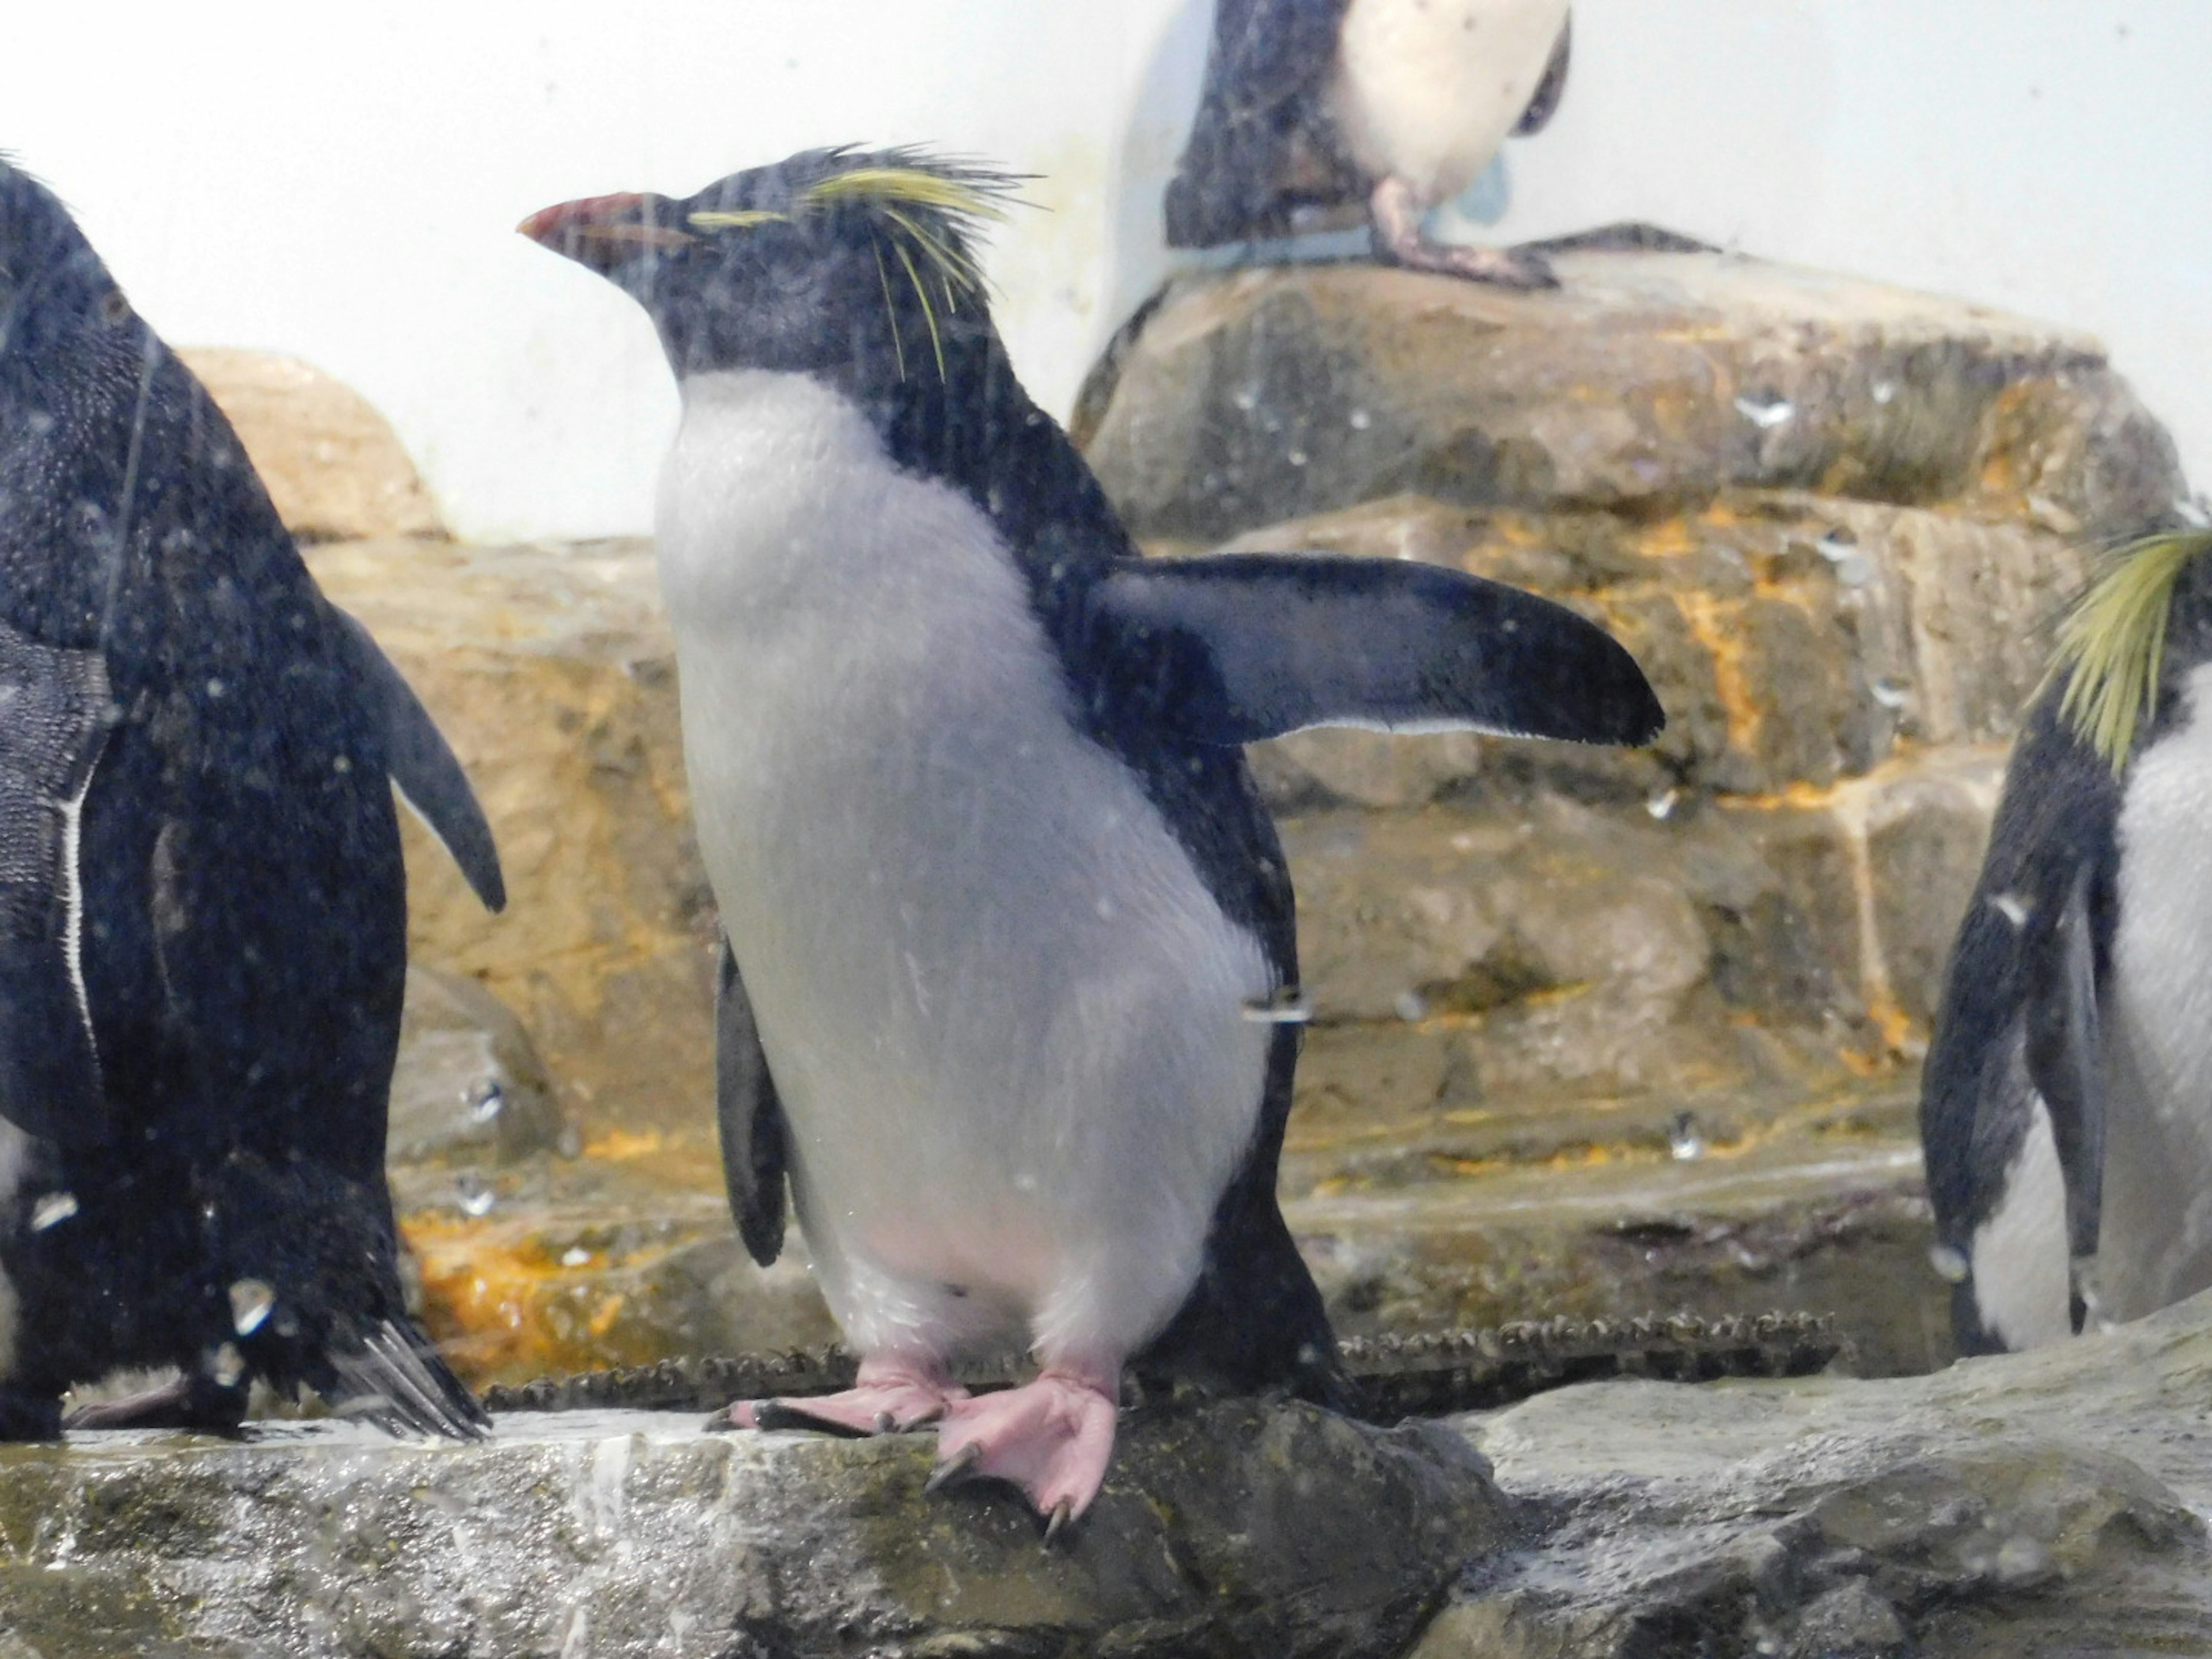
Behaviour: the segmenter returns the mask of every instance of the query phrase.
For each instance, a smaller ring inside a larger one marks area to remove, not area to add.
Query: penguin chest
[[[2137,756],[2126,779],[2118,824],[2118,904],[2106,1014],[2109,1121],[2100,1271],[2116,1317],[2130,1317],[2212,1283],[2212,665],[2191,673],[2186,720]]]
[[[963,495],[893,467],[858,409],[808,377],[747,372],[693,379],[661,495],[659,556],[678,643],[685,751],[702,848],[792,1131],[801,1218],[834,1310],[854,1328],[855,1283],[871,1278],[981,1289],[1024,1316],[1131,1247],[1151,1305],[1113,1316],[1163,1322],[1191,1282],[1216,1199],[1243,1156],[1256,1121],[1268,1033],[1243,1013],[1273,981],[1258,941],[1225,918],[1133,774],[1069,724],[1065,681],[1012,562],[988,520]]]
[[[1352,159],[1370,176],[1401,178],[1425,204],[1456,196],[1480,173],[1528,107],[1569,12],[1568,0],[1352,0],[1343,21],[1338,65],[1328,94],[1328,108]]]

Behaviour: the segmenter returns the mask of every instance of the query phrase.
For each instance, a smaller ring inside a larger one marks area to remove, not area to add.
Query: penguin
[[[2022,1350],[2147,1314],[2212,1285],[2212,532],[2156,533],[2120,550],[2060,624],[2052,672],[2030,708],[2014,751],[1981,872],[1953,949],[1923,1073],[1920,1114],[1939,1273],[1952,1283],[1954,1335],[1961,1353]]]
[[[1571,47],[1569,0],[1218,0],[1201,105],[1164,204],[1169,245],[1193,248],[1283,236],[1320,227],[1332,208],[1364,204],[1379,257],[1398,264],[1525,289],[1557,285],[1547,263],[1538,252],[1441,245],[1424,234],[1425,215],[1472,185],[1509,135],[1534,134],[1547,124],[1563,96]]]
[[[476,1437],[488,1419],[406,1313],[382,1152],[405,968],[405,896],[393,783],[441,836],[487,905],[505,902],[495,845],[462,771],[426,712],[366,632],[319,593],[228,421],[131,304],[58,199],[26,172],[0,157],[0,1438],[47,1439],[61,1431],[64,1394],[122,1370],[174,1370],[173,1380],[78,1410],[67,1426],[172,1426],[234,1432],[256,1378],[287,1394],[303,1387],[389,1431]]]
[[[677,643],[684,756],[700,843],[720,914],[716,1109],[737,1227],[763,1266],[781,1249],[787,1188],[820,1290],[861,1363],[855,1389],[825,1399],[736,1402],[727,1423],[864,1433],[937,1427],[937,1483],[987,1476],[1018,1485],[1055,1537],[1092,1503],[1109,1463],[1124,1370],[1343,1404],[1348,1397],[1322,1301],[1279,1212],[1274,1187],[1302,1019],[1289,873],[1241,745],[1317,723],[1474,727],[1620,744],[1648,740],[1663,718],[1638,665],[1605,632],[1562,607],[1435,567],[1293,554],[1171,560],[1141,557],[1077,449],[1022,390],[994,323],[974,247],[1013,187],[1008,176],[915,150],[816,149],[725,179],[686,198],[632,193],[568,202],[531,216],[521,231],[611,281],[647,311],[680,386],[684,413],[659,486],[656,552]],[[1033,1382],[977,1397],[954,1382],[956,1359],[1013,1347],[1035,1354]]]

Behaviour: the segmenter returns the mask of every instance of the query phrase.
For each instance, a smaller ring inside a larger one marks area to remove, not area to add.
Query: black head
[[[921,376],[944,380],[950,356],[991,335],[984,287],[971,244],[981,224],[998,218],[1014,180],[1000,173],[907,149],[867,152],[846,148],[803,152],[775,165],[735,173],[683,200],[649,194],[614,195],[562,204],[532,216],[520,231],[598,272],[635,297],[652,317],[678,378],[719,370],[758,368],[817,374],[866,398]]]
[[[0,157],[0,359],[15,366],[51,362],[65,356],[82,361],[136,360],[142,356],[146,331],[103,264],[56,196],[32,176]]]

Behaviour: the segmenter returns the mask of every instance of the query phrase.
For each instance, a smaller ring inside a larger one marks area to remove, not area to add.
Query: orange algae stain
[[[1712,663],[1716,693],[1726,719],[1730,745],[1747,754],[1755,754],[1765,717],[1765,707],[1753,689],[1745,660],[1745,640],[1741,629],[1741,606],[1706,594],[1680,592],[1674,596],[1692,635],[1707,652]]]
[[[459,1375],[472,1386],[657,1360],[664,1356],[649,1330],[624,1316],[635,1312],[630,1296],[605,1288],[607,1272],[637,1265],[663,1252],[647,1249],[621,1257],[605,1249],[589,1250],[571,1266],[574,1247],[556,1256],[542,1232],[531,1225],[474,1221],[431,1212],[402,1216],[398,1227],[417,1264],[422,1298],[422,1324]]]

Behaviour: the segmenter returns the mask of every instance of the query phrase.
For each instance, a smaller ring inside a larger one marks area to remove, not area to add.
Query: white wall
[[[512,234],[523,214],[561,198],[631,187],[686,193],[720,173],[828,141],[932,142],[1042,175],[990,258],[1018,362],[1048,405],[1064,410],[1096,345],[1164,270],[1156,204],[1197,92],[1207,0],[848,0],[809,5],[702,0],[617,8],[581,0],[384,0],[363,9],[210,0],[191,6],[41,6],[18,0],[0,54],[0,142],[64,194],[145,313],[174,342],[260,346],[302,355],[361,387],[392,418],[457,529],[474,536],[565,537],[642,530],[674,398],[643,317],[611,289]],[[1578,0],[1575,73],[1561,116],[1474,194],[1504,212],[1486,234],[1519,238],[1634,216],[1762,253],[1938,288],[2097,330],[2182,441],[2196,478],[2212,480],[2212,0]]]

